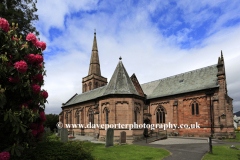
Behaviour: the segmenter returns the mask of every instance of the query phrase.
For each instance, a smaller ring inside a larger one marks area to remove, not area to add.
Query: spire
[[[221,60],[219,56],[218,61],[218,65],[221,65]]]
[[[96,31],[95,29],[94,36],[92,51],[90,63],[89,71],[88,75],[90,75],[94,74],[100,76],[101,76],[100,66],[98,52],[97,44],[96,35]]]
[[[223,60],[223,56],[222,51],[221,49],[221,60]]]
[[[121,60],[120,59],[118,64],[106,89],[104,95],[113,94],[132,94],[139,95],[136,89],[127,72]]]

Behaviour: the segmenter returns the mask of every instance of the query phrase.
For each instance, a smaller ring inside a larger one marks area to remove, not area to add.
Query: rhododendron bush
[[[42,51],[46,49],[46,42],[39,42],[33,33],[29,33],[26,38],[26,40],[16,35],[17,25],[12,24],[11,29],[8,23],[5,19],[0,17],[0,144],[0,160],[3,156],[6,159],[12,156],[21,156],[24,152],[24,148],[33,147],[37,145],[37,142],[42,140],[42,136],[44,131],[43,127],[43,123],[46,119],[44,111],[48,96],[48,94],[42,87],[44,84],[43,76],[47,74],[44,68],[43,55]]]

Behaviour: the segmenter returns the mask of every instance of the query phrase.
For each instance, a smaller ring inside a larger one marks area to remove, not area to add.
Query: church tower
[[[107,85],[107,78],[106,78],[102,76],[101,75],[100,65],[99,60],[97,44],[96,35],[96,30],[94,33],[94,37],[92,51],[88,76],[84,77],[82,80],[82,93],[95,89],[102,86]]]

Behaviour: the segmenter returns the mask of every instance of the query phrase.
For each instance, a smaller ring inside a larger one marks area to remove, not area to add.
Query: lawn
[[[229,145],[221,145],[219,146],[213,146],[213,154],[209,154],[209,153],[204,156],[203,160],[239,160],[240,158],[240,150],[226,148],[231,146]],[[240,148],[240,145],[234,145],[238,148]]]
[[[121,160],[140,160],[138,159],[145,160],[158,160],[162,159],[170,154],[167,150],[163,149],[148,147],[144,146],[132,145],[114,145],[114,147],[105,148],[105,144],[101,144],[88,142],[84,142],[83,144],[84,148],[89,148],[93,147],[92,155],[98,159],[99,160],[116,160],[114,159]]]
[[[114,145],[114,147],[105,148],[105,144],[87,142],[75,141],[70,141],[67,143],[60,142],[59,137],[53,134],[49,134],[47,137],[47,140],[39,143],[36,148],[32,149],[26,149],[24,152],[26,153],[19,159],[24,159],[28,160],[31,159],[40,160],[44,159],[53,160],[59,159],[57,160],[96,160],[94,159],[101,160],[131,160],[140,160],[138,159],[145,160],[159,160],[171,154],[167,150],[163,149],[134,145]],[[11,157],[14,159],[18,159],[17,157]]]
[[[224,139],[224,141],[236,142],[240,142],[240,133],[236,133],[236,139]]]

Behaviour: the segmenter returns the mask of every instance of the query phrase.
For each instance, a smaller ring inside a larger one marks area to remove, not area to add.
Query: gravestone
[[[67,128],[62,128],[61,131],[61,141],[64,142],[68,142],[68,132]]]
[[[61,136],[61,128],[58,128],[58,136]]]
[[[120,132],[120,144],[126,144],[126,133],[127,132],[124,131]]]
[[[109,147],[114,145],[113,144],[114,130],[112,128],[108,128],[107,130],[106,137],[106,143],[105,147]]]
[[[54,128],[54,134],[56,134],[56,130],[58,129]]]

